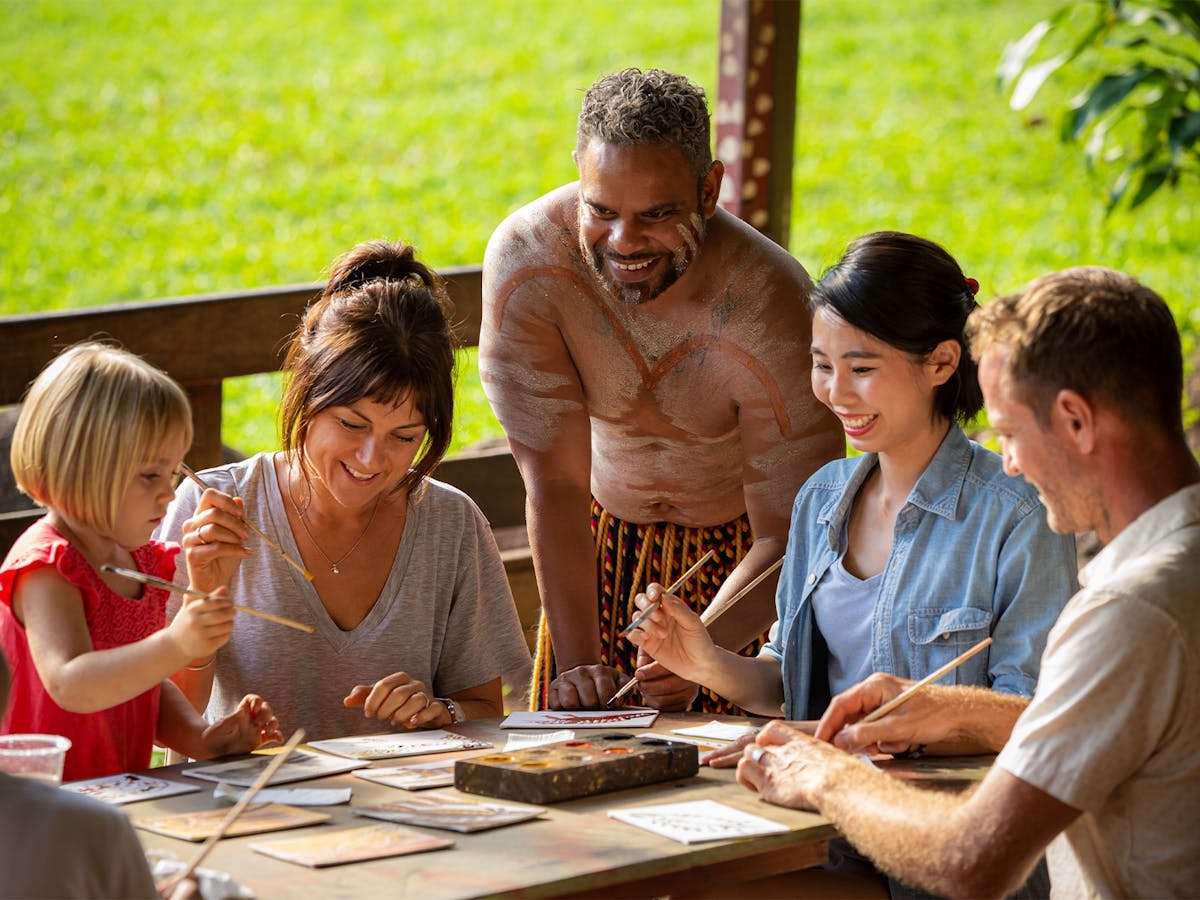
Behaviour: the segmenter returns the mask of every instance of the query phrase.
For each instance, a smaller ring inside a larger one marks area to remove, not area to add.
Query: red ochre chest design
[[[780,386],[762,362],[742,347],[715,334],[695,335],[676,345],[652,366],[647,363],[625,326],[595,292],[594,288],[575,270],[559,266],[535,266],[521,269],[504,283],[498,291],[493,324],[500,332],[507,304],[517,289],[530,282],[543,278],[571,283],[581,295],[603,315],[637,370],[644,390],[652,391],[663,378],[693,354],[704,352],[723,355],[734,360],[753,376],[761,386],[771,407],[781,434],[788,436],[792,428]]]

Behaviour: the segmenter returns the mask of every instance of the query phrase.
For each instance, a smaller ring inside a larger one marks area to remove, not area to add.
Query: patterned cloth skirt
[[[630,675],[636,668],[637,647],[618,633],[638,612],[633,599],[653,582],[670,585],[711,549],[715,554],[677,594],[700,614],[748,551],[753,540],[747,515],[720,525],[694,529],[670,523],[633,524],[612,516],[593,499],[591,506],[591,526],[596,545],[598,570],[601,662]],[[546,708],[549,685],[554,676],[550,632],[543,612],[540,623],[530,696],[531,709]],[[746,715],[745,711],[703,688],[692,709],[713,714]],[[767,638],[765,633],[741,652],[748,656],[755,656]]]

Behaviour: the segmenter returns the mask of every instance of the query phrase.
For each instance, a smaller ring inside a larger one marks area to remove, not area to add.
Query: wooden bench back
[[[79,341],[102,337],[114,339],[170,374],[186,389],[192,404],[196,437],[187,460],[197,470],[223,463],[221,427],[222,382],[226,378],[277,371],[282,365],[286,344],[309,301],[320,292],[316,283],[43,313],[0,317],[0,408],[18,405],[30,382],[58,352]],[[515,464],[504,446],[459,454],[444,461],[435,476],[462,488],[475,499],[497,532],[524,525],[524,489]],[[6,409],[0,435],[0,556],[40,512],[15,490],[9,466],[9,440],[16,410]],[[481,313],[481,269],[476,266],[441,269],[455,306],[456,332],[464,345],[477,346]]]

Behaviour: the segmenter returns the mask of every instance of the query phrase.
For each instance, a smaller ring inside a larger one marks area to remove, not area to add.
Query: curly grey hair
[[[594,137],[611,144],[622,145],[664,143],[678,146],[700,179],[704,177],[712,165],[709,112],[703,89],[685,77],[657,69],[642,71],[635,67],[599,78],[585,93],[577,127],[577,149],[582,151]]]

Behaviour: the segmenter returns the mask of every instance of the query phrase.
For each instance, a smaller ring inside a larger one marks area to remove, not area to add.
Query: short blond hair
[[[966,326],[971,352],[977,361],[992,347],[1008,348],[1007,370],[1019,399],[1030,407],[1043,425],[1048,421],[1051,405],[1059,390],[1068,389],[1119,412],[1126,421],[1155,426],[1182,436],[1182,353],[1179,333],[1169,307],[1157,293],[1128,275],[1106,268],[1092,266],[1067,269],[1038,278],[1020,292],[994,300],[972,313]]]
[[[181,432],[188,447],[192,438],[191,410],[185,392],[167,374],[122,348],[97,342],[87,342],[70,347],[50,362],[34,381],[25,396],[12,439],[11,466],[18,487],[34,501],[102,533],[111,533],[118,514],[120,502],[136,470],[175,433]]]

